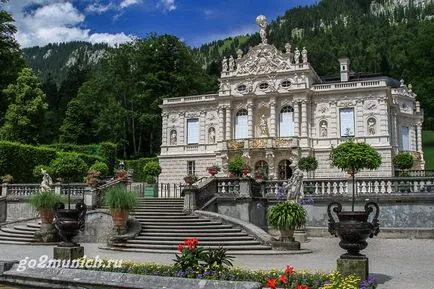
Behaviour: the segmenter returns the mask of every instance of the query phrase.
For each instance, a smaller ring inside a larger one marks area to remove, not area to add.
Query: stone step
[[[27,223],[27,225],[26,223],[27,227],[33,228],[40,229],[41,226],[40,223]]]
[[[208,237],[213,237],[218,238],[222,237],[243,236],[248,236],[246,233],[239,230],[237,231],[222,232],[222,231],[200,232],[191,232],[183,230],[184,231],[178,232],[163,232],[155,231],[149,232],[145,230],[142,230],[139,234],[139,236],[144,236],[149,237],[147,236],[156,237],[154,236],[169,238],[191,238],[195,237],[199,238]]]
[[[193,222],[183,223],[185,222],[177,223],[159,223],[157,224],[153,222],[139,222],[146,228],[159,228],[157,227],[165,228],[169,227],[178,228],[186,228],[184,229],[201,227],[218,226],[223,224],[221,223],[207,221],[209,222]]]
[[[200,242],[203,241],[240,241],[255,240],[250,236],[245,234],[241,235],[237,234],[232,235],[234,236],[201,236],[199,240]],[[134,240],[158,241],[169,241],[168,238],[171,241],[182,242],[186,239],[192,238],[193,237],[179,236],[173,236],[169,238],[166,236],[157,236],[139,235]]]
[[[140,213],[145,212],[143,213],[150,212],[160,212],[165,213],[163,212],[174,213],[183,213],[182,210],[175,208],[158,208],[154,207],[150,208],[144,208],[140,207],[142,208],[137,208],[132,211],[132,212],[136,213]]]
[[[170,233],[190,233],[190,235],[194,235],[200,233],[206,233],[215,232],[217,231],[223,233],[237,232],[241,232],[241,230],[239,229],[235,229],[231,227],[225,228],[217,228],[219,229],[213,228],[190,228],[184,229],[164,228],[148,228],[144,227],[146,228],[142,228],[142,232],[149,232]]]
[[[31,231],[17,230],[14,228],[2,228],[1,231],[17,235],[21,235],[34,236],[34,235],[36,231]]]
[[[152,216],[173,217],[183,216],[187,216],[187,214],[180,212],[153,212],[147,211],[149,212],[132,212],[131,215],[136,216],[144,216],[142,217]]]
[[[199,239],[199,244],[201,247],[218,246],[235,246],[233,245],[242,246],[258,245],[262,244],[259,241],[255,240],[246,240],[242,241],[234,240],[227,240],[209,241],[201,239]],[[166,241],[158,240],[149,240],[135,239],[133,240],[129,240],[125,243],[131,244],[144,245],[157,244],[174,246],[178,246],[179,244],[183,243],[183,239],[182,241],[174,240],[164,240]]]
[[[0,240],[0,244],[4,244],[19,245],[25,245],[29,243],[30,242],[24,241],[20,241],[4,240]]]
[[[166,216],[162,217],[153,216],[151,217],[147,217],[131,215],[135,218],[140,221],[157,222],[155,223],[166,222],[189,222],[187,223],[194,222],[201,222],[207,220],[196,217],[182,218],[184,217],[175,218]]]
[[[31,242],[35,239],[29,236],[23,236],[19,235],[7,234],[3,232],[0,232],[0,241],[16,241],[27,242]]]
[[[14,229],[20,231],[33,232],[33,233],[39,230],[38,228],[33,228],[22,225],[21,225],[14,226]]]
[[[144,245],[132,244],[125,243],[121,244],[117,244],[113,246],[117,248],[139,249],[144,249],[165,250],[176,250],[178,249],[178,245],[162,245],[154,244]],[[262,245],[251,245],[241,246],[233,245],[230,245],[226,246],[222,246],[227,250],[235,250],[239,251],[256,250],[271,250],[271,247]],[[208,248],[216,249],[220,247],[219,245],[215,245],[207,247]]]

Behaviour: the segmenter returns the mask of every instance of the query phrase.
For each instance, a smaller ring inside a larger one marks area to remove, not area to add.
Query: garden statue
[[[283,187],[287,192],[287,200],[293,202],[298,203],[299,200],[303,198],[303,191],[302,193],[301,188],[303,177],[303,172],[297,167],[294,172],[290,179],[289,179],[287,184],[284,183]]]
[[[307,50],[304,46],[302,50],[302,61],[303,63],[307,63]]]
[[[51,187],[53,184],[52,178],[50,176],[47,172],[46,170],[42,169],[41,168],[41,172],[43,176],[43,179],[40,186],[42,192],[48,192],[52,190]]]
[[[231,71],[235,70],[235,65],[233,56],[231,55],[229,58],[229,71]]]
[[[300,62],[300,52],[298,48],[296,48],[295,51],[294,56],[294,60],[295,64],[301,63]]]

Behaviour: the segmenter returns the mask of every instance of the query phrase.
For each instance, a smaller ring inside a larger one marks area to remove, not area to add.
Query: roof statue
[[[256,22],[261,29],[260,30],[260,36],[263,44],[267,44],[267,33],[266,35],[267,20],[265,16],[264,15],[260,15],[256,17]]]

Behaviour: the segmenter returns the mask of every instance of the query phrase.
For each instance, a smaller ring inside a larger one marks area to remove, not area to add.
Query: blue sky
[[[255,22],[256,15],[263,14],[270,21],[283,14],[287,10],[295,6],[313,4],[317,0],[270,0],[266,1],[250,0],[105,0],[76,0],[72,1],[60,0],[11,0],[6,4],[2,4],[12,15],[15,19],[18,30],[16,37],[22,47],[41,46],[51,42],[64,42],[76,40],[95,42],[106,42],[112,45],[130,40],[133,37],[142,37],[148,33],[153,32],[160,34],[172,34],[182,39],[190,46],[198,46],[204,43],[237,35],[258,32]]]

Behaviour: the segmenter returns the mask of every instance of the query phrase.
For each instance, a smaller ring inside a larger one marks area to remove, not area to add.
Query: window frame
[[[355,129],[355,111],[354,107],[346,107],[344,108],[340,108],[339,111],[339,118],[340,136],[343,137],[355,137],[356,134]],[[342,115],[342,113],[345,111],[352,111],[352,134],[348,134],[348,136],[344,131],[343,133]]]
[[[187,145],[194,145],[199,144],[200,137],[199,124],[199,118],[191,118],[187,119],[187,137],[186,139]],[[191,140],[192,136],[190,135],[194,134],[192,132],[192,128],[190,131],[190,123],[196,123],[197,127],[197,131],[196,133],[197,137]]]

